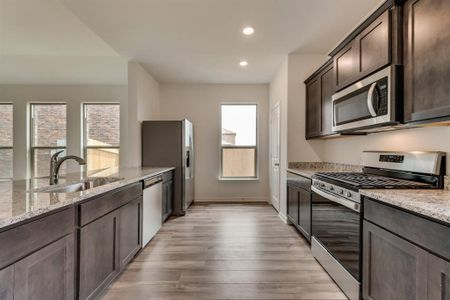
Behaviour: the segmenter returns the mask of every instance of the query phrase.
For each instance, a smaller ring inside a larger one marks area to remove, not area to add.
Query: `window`
[[[84,156],[87,161],[88,170],[102,169],[112,167],[118,167],[119,163],[120,127],[120,105],[116,103],[103,104],[91,103],[86,103],[84,106],[84,129],[83,133],[84,139]]]
[[[11,178],[13,177],[13,105],[6,103],[0,103],[0,179]]]
[[[245,104],[241,104],[235,105],[227,104],[221,106],[221,178],[228,179],[248,179],[257,177],[257,105]]]
[[[38,103],[34,104],[31,104],[31,122],[30,135],[31,141],[30,145],[31,168],[31,173],[33,177],[45,177],[49,176],[49,168],[51,156],[58,151],[65,151],[59,155],[62,156],[66,155],[66,105],[61,103]],[[60,174],[65,174],[65,164],[63,164],[60,170]]]

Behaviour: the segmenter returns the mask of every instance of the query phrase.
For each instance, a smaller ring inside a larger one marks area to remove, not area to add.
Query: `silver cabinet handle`
[[[377,114],[374,107],[373,106],[373,93],[377,85],[377,84],[375,81],[370,87],[368,92],[367,103],[368,108],[370,113],[372,117],[376,117],[377,115]]]
[[[319,190],[313,186],[311,186],[311,190],[317,194],[331,201],[339,204],[359,213],[360,211],[360,204],[354,202],[349,200],[340,198],[338,197]]]

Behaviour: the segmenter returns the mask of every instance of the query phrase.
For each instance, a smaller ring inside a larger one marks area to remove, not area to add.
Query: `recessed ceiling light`
[[[248,26],[244,28],[242,32],[244,33],[242,34],[248,35],[252,35],[254,32],[254,28],[250,26]]]
[[[244,67],[248,65],[248,62],[246,61],[242,61],[238,64],[243,67]]]

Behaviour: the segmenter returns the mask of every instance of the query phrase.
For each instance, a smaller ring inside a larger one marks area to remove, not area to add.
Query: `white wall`
[[[27,111],[28,103],[33,102],[65,102],[67,105],[67,153],[79,156],[82,156],[81,142],[82,118],[82,103],[87,102],[120,102],[121,106],[121,116],[127,116],[127,85],[0,85],[0,102],[6,102],[13,103],[13,138],[14,146],[13,150],[14,160],[13,166],[14,178],[19,179],[27,177],[28,156],[27,141],[28,143],[27,130],[28,118]],[[127,131],[127,127],[126,118],[121,117],[121,148],[127,144],[126,135],[122,134]],[[79,166],[75,162],[67,161],[68,171],[79,171]]]
[[[269,102],[268,85],[186,84],[161,84],[161,119],[176,120],[186,118],[192,121],[194,126],[194,137],[196,161],[195,166],[195,200],[200,201],[238,201],[269,200],[268,161],[268,114]],[[220,104],[228,102],[248,102],[257,103],[259,108],[259,181],[218,181],[220,167],[220,139],[221,135],[220,122]]]
[[[288,135],[287,139],[288,143],[288,161],[316,161],[320,160],[318,153],[311,143],[305,139],[305,124],[306,94],[304,81],[320,66],[326,61],[327,57],[323,55],[310,55],[290,54],[288,58]]]
[[[426,127],[422,128],[407,129],[388,132],[376,133],[365,136],[341,137],[342,138],[318,141],[317,146],[321,160],[334,162],[356,164],[360,164],[361,152],[364,150],[411,151],[423,151],[430,150],[447,152],[447,156],[450,155],[450,127]],[[447,159],[447,174],[449,174],[450,166],[450,159]]]
[[[160,114],[160,87],[158,82],[137,62],[130,62],[128,65],[128,107],[127,122],[128,126],[127,137],[127,143],[123,151],[122,166],[141,166],[141,122],[145,120],[154,120],[159,118]]]

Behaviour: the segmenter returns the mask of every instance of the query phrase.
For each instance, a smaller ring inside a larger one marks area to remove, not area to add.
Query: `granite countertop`
[[[304,177],[311,178],[315,174],[321,172],[362,172],[362,166],[346,164],[335,163],[325,162],[296,162],[294,163],[289,163],[289,167],[287,171]]]
[[[4,228],[51,211],[62,208],[92,197],[151,177],[156,176],[173,169],[172,167],[164,168],[151,168],[132,167],[128,168],[112,168],[87,172],[73,173],[65,175],[65,178],[61,178],[59,185],[63,186],[68,184],[99,177],[117,178],[119,180],[83,191],[70,193],[56,193],[34,192],[33,190],[41,188],[49,185],[49,179],[45,178],[11,181],[0,181],[0,229]]]
[[[450,190],[445,189],[443,190],[424,190],[416,189],[412,190],[396,189],[381,189],[371,190],[368,189],[364,190],[360,190],[360,194],[374,199],[418,214],[450,224]]]

